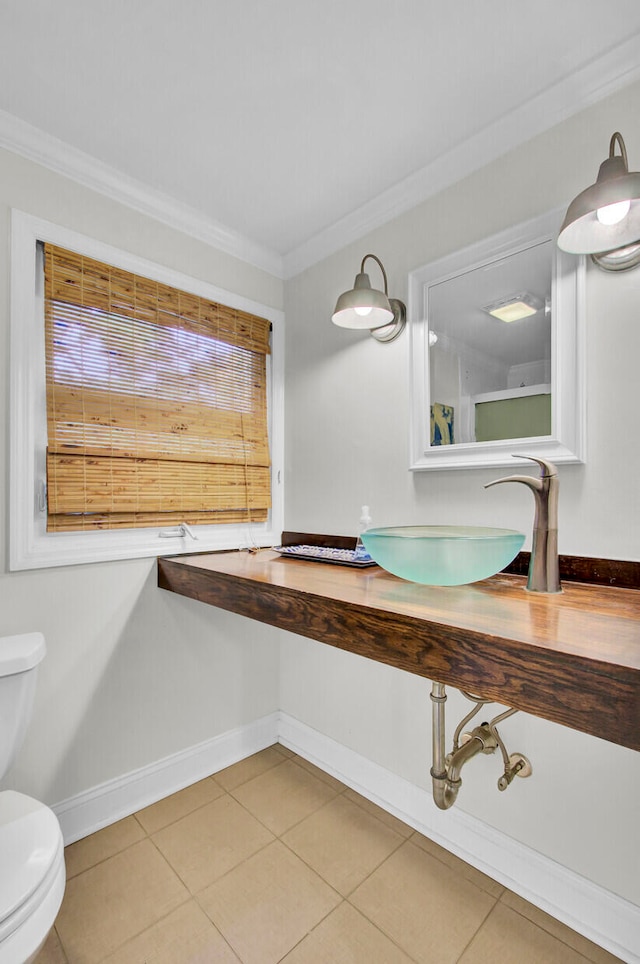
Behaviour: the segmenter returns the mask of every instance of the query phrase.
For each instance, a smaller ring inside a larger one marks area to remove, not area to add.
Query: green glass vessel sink
[[[450,586],[466,584],[487,578],[505,568],[515,557],[524,543],[524,534],[508,529],[462,526],[402,526],[367,529],[361,536],[363,544],[376,563],[389,572],[409,581],[436,586]]]

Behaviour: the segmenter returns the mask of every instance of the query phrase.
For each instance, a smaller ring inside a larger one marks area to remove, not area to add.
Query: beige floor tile
[[[216,773],[213,778],[226,790],[230,791],[277,765],[284,762],[286,755],[278,745],[274,745]]]
[[[275,964],[289,951],[340,902],[339,895],[279,841],[274,842],[207,888],[199,897],[202,907],[245,964]]]
[[[293,758],[297,764],[333,788],[337,793],[341,793],[346,789],[343,783],[309,761],[298,755]]]
[[[460,960],[460,964],[495,964],[495,962],[513,962],[519,964],[588,964],[588,959],[503,904],[498,903],[465,951]]]
[[[296,756],[295,752],[281,744],[282,743],[277,743],[276,746],[285,757],[290,758]]]
[[[197,893],[209,884],[266,845],[273,839],[272,834],[231,797],[226,794],[152,835],[154,842],[192,893]]]
[[[457,871],[473,883],[498,899],[506,889],[499,883],[421,834],[417,832],[411,838],[411,842],[417,845],[452,869]]]
[[[132,845],[145,837],[145,832],[134,817],[130,816],[88,836],[72,844],[65,848],[65,859],[67,879],[71,878]]]
[[[394,816],[352,789],[349,788],[344,791],[344,797],[355,803],[376,817],[405,838],[409,838],[414,832],[412,828]]]
[[[63,903],[56,922],[56,929],[71,964],[92,964],[99,961],[142,930],[146,929],[187,900],[188,892],[149,839],[145,839],[68,881]]]
[[[275,834],[280,835],[336,796],[336,791],[329,785],[298,765],[292,760],[288,760],[233,790],[233,796]]]
[[[68,964],[68,960],[64,952],[57,933],[53,928],[52,928],[42,949],[35,959],[35,964]]]
[[[135,937],[112,955],[105,959],[104,964],[214,964],[238,964],[238,958],[195,900],[191,900],[177,909],[157,924]]]
[[[511,891],[505,890],[500,902],[523,916],[585,957],[594,964],[616,964],[620,959],[592,942]]]
[[[288,846],[340,893],[346,896],[357,886],[396,849],[402,844],[404,838],[358,806],[340,795],[321,808],[283,835],[282,840]]]
[[[495,899],[408,840],[397,850],[351,895],[350,900],[356,907],[414,959],[425,964],[454,964],[495,904]]]
[[[175,793],[136,813],[136,817],[147,833],[151,834],[177,820],[222,795],[224,792],[212,778],[206,778]]]
[[[282,964],[345,964],[412,964],[411,959],[387,937],[349,904],[344,902],[327,917],[284,958]]]

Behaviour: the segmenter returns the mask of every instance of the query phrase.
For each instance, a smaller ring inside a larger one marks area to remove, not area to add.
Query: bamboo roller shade
[[[45,329],[48,435],[48,530],[155,526],[184,521],[196,523],[263,521],[271,504],[266,387],[266,356],[269,352],[269,321],[152,281],[55,246],[45,244]]]

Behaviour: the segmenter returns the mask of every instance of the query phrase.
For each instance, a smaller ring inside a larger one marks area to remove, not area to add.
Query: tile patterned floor
[[[278,744],[66,848],[67,890],[55,927],[36,964],[308,964],[556,964],[611,964],[618,959],[581,937]]]

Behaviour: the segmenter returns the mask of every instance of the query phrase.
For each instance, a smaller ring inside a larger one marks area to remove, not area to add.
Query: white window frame
[[[280,541],[284,515],[284,313],[68,229],[17,210],[11,210],[11,222],[10,473],[9,565],[12,571],[184,553],[277,545]],[[272,506],[266,522],[191,526],[195,539],[175,526],[77,532],[46,532],[46,395],[44,349],[44,318],[42,296],[37,291],[36,249],[38,240],[83,253],[89,257],[188,292],[268,319],[272,325],[271,353],[267,358],[267,395],[271,465]]]

